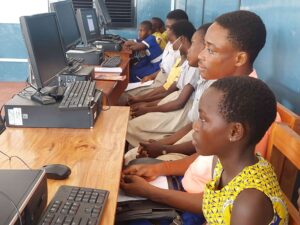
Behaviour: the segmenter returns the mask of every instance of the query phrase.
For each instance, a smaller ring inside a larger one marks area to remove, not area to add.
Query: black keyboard
[[[67,67],[63,72],[62,70],[62,74],[72,74],[78,72],[81,68],[81,63],[77,62],[73,62],[73,63],[72,65]]]
[[[113,57],[109,57],[104,60],[101,65],[103,67],[116,67],[120,65],[121,61],[121,60],[120,56],[111,56]]]
[[[59,105],[59,109],[66,110],[87,109],[90,107],[92,102],[93,102],[95,93],[95,88],[96,84],[95,81],[77,81],[73,83],[67,88],[67,89],[64,94],[64,96],[60,104]]]
[[[97,49],[97,48],[89,46],[77,46],[73,49],[76,50],[89,52],[98,50]]]
[[[60,186],[60,187],[46,209],[41,218],[38,225],[99,225],[103,211],[108,198],[109,192],[105,190],[97,189],[86,188],[71,186]]]

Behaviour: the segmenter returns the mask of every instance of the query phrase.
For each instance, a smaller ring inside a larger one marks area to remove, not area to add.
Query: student
[[[174,207],[186,211],[197,213],[203,212],[208,224],[287,224],[288,214],[281,190],[271,165],[261,157],[253,154],[255,146],[275,119],[276,113],[276,100],[271,90],[261,80],[245,76],[236,77],[234,76],[221,79],[212,84],[201,97],[199,108],[199,118],[194,124],[193,142],[199,154],[209,157],[215,154],[219,157],[214,162],[214,178],[204,187],[204,195],[201,194],[204,186],[199,186],[200,192],[189,193],[173,190],[160,189],[149,184],[146,180],[151,180],[161,175],[182,175],[192,158],[185,158],[180,160],[149,165],[143,164],[131,166],[123,171],[124,175],[120,185],[127,193],[142,196]],[[186,184],[186,173],[182,181],[184,189]]]
[[[210,80],[214,80],[231,75],[235,76],[246,75],[257,77],[256,73],[253,68],[253,64],[258,54],[265,44],[266,36],[266,31],[265,26],[261,18],[252,12],[242,10],[224,14],[217,18],[208,30],[205,37],[206,47],[199,55],[199,67],[201,76],[205,79]],[[147,142],[142,145],[141,152],[145,152],[149,157],[156,157],[165,153],[173,153],[164,156],[160,159],[177,159],[194,153],[195,149],[191,141],[192,122],[198,118],[197,106],[202,93],[201,84],[199,84],[195,96],[192,108],[189,113],[190,123],[170,136],[156,141]],[[136,138],[141,142],[148,141],[141,138]]]
[[[288,214],[286,204],[275,173],[270,163],[269,163],[260,156],[254,154],[255,146],[263,136],[275,119],[276,115],[276,100],[274,95],[267,85],[258,79],[247,77],[228,77],[217,81],[202,95],[199,106],[199,119],[194,124],[193,142],[198,153],[202,155],[215,155],[214,179],[206,185],[203,198],[203,212],[208,224],[288,224]]]
[[[164,25],[164,23],[160,18],[156,17],[152,17],[151,21],[152,25],[152,35],[156,37],[156,40],[159,45],[163,51],[167,43],[167,40],[163,37],[162,33],[163,34],[165,30]]]
[[[154,89],[150,92],[146,94],[139,96],[135,98],[135,103],[129,102],[131,109],[141,105],[146,103],[144,102],[154,102],[155,105],[162,99],[168,95],[176,90],[176,83],[180,75],[183,68],[189,64],[186,59],[187,51],[190,45],[191,38],[195,30],[194,26],[188,21],[184,20],[185,21],[180,21],[172,25],[169,31],[170,37],[174,36],[174,39],[176,39],[173,44],[173,50],[180,50],[180,56],[172,67],[172,68],[167,78],[166,82],[162,85]]]
[[[198,55],[204,47],[204,37],[206,32],[208,28],[211,24],[204,24],[195,32],[192,38],[191,46],[188,51],[187,59],[189,64],[187,73],[183,70],[180,76],[176,86],[181,91],[174,92],[162,100],[159,104],[152,106],[151,105],[147,106],[141,106],[137,109],[132,109],[139,113],[142,111],[147,112],[147,110],[156,112],[148,113],[142,116],[131,121],[139,122],[137,123],[141,124],[155,124],[155,129],[161,126],[172,126],[172,124],[183,124],[188,122],[187,114],[191,106],[194,96],[194,91],[197,86],[197,82],[200,78],[198,69],[196,69],[198,62]],[[125,154],[125,164],[136,157],[137,149],[133,149]],[[176,127],[172,128],[176,130]]]
[[[187,14],[183,10],[177,9],[168,13],[166,20],[166,30],[164,33],[167,37],[168,41],[162,55],[162,61],[160,65],[160,71],[144,77],[141,82],[144,82],[150,80],[155,80],[150,86],[142,87],[128,91],[122,94],[119,101],[119,105],[127,105],[133,96],[142,95],[152,91],[154,89],[164,84],[171,69],[175,62],[180,56],[180,52],[177,50],[173,50],[173,42],[177,39],[172,39],[175,37],[170,35],[170,29],[171,25],[180,20],[188,20]]]
[[[160,70],[159,65],[161,61],[162,55],[162,51],[157,43],[155,38],[152,34],[152,25],[150,21],[144,21],[140,23],[138,35],[139,35],[139,39],[135,41],[129,40],[124,43],[125,48],[135,51],[134,61],[131,66],[130,73],[130,82],[139,82],[143,77],[153,73]]]
[[[160,112],[164,113],[174,111],[180,109],[185,106],[188,101],[192,95],[196,87],[199,77],[199,73],[197,67],[197,55],[193,51],[193,55],[187,53],[191,48],[191,46],[196,33],[198,38],[198,32],[195,33],[195,29],[191,23],[187,21],[179,21],[172,26],[172,29],[176,36],[178,36],[178,44],[180,47],[180,51],[181,57],[185,60],[181,67],[181,70],[177,81],[172,83],[172,93],[167,96],[157,103],[157,101],[149,102],[144,103],[146,104],[139,104],[135,107],[131,107],[133,117],[137,117],[147,113],[150,117],[153,123],[152,117],[161,117],[165,116],[164,114],[156,115],[155,113],[150,116],[151,112]],[[178,111],[175,113],[179,116]],[[197,49],[199,53],[201,49]],[[171,115],[166,116],[169,118]]]

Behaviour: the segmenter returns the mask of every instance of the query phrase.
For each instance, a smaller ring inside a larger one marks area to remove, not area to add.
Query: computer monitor
[[[44,87],[49,85],[56,77],[59,72],[63,70],[67,65],[65,54],[62,43],[58,27],[58,23],[57,18],[55,13],[46,13],[30,16],[24,16],[20,17],[21,30],[24,38],[28,53],[33,75],[35,80],[35,85],[38,90]]]
[[[77,8],[76,16],[79,28],[84,45],[87,45],[99,39],[100,37],[100,31],[97,19],[96,13],[94,8],[79,8],[78,10]]]
[[[112,21],[107,8],[104,1],[102,0],[94,0],[94,3],[96,7],[97,11],[97,13],[99,21],[100,24],[103,25],[107,26],[107,25],[111,24]]]
[[[51,11],[56,12],[59,28],[61,32],[63,42],[65,51],[66,51],[77,45],[77,44],[81,42],[81,38],[79,29],[77,23],[73,6],[72,2],[69,0],[65,1],[63,1],[51,3],[50,6],[51,7]]]

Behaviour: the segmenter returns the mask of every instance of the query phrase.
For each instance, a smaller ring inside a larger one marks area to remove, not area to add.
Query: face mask
[[[181,38],[181,36],[179,37],[173,42],[171,46],[174,52],[175,51],[179,51],[182,45],[182,42],[180,45],[178,49],[174,50],[174,46],[177,41]]]

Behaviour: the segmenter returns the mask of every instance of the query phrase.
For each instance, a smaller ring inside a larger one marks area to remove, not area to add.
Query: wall
[[[143,20],[151,18],[153,16],[165,17],[168,11],[174,7],[186,10],[192,22],[197,27],[204,22],[209,22],[222,13],[239,9],[239,8],[254,11],[263,18],[267,28],[267,41],[266,45],[256,60],[255,67],[260,77],[268,83],[275,93],[280,102],[295,112],[300,114],[300,76],[299,72],[300,64],[298,64],[300,49],[299,43],[300,37],[300,14],[298,13],[300,9],[300,0],[288,0],[284,1],[278,0],[183,0],[165,0],[161,1],[145,0],[136,0],[137,14],[137,24]],[[27,75],[27,64],[24,60],[27,54],[21,36],[19,25],[14,23],[2,23],[0,26],[0,81],[16,81],[25,80]],[[120,35],[130,38],[136,37],[136,29],[127,29],[123,30],[112,30],[107,32],[122,34]],[[9,62],[1,62],[4,58],[14,58],[21,59],[19,63]],[[25,0],[34,2],[39,0]],[[0,23],[2,22],[0,16]]]

